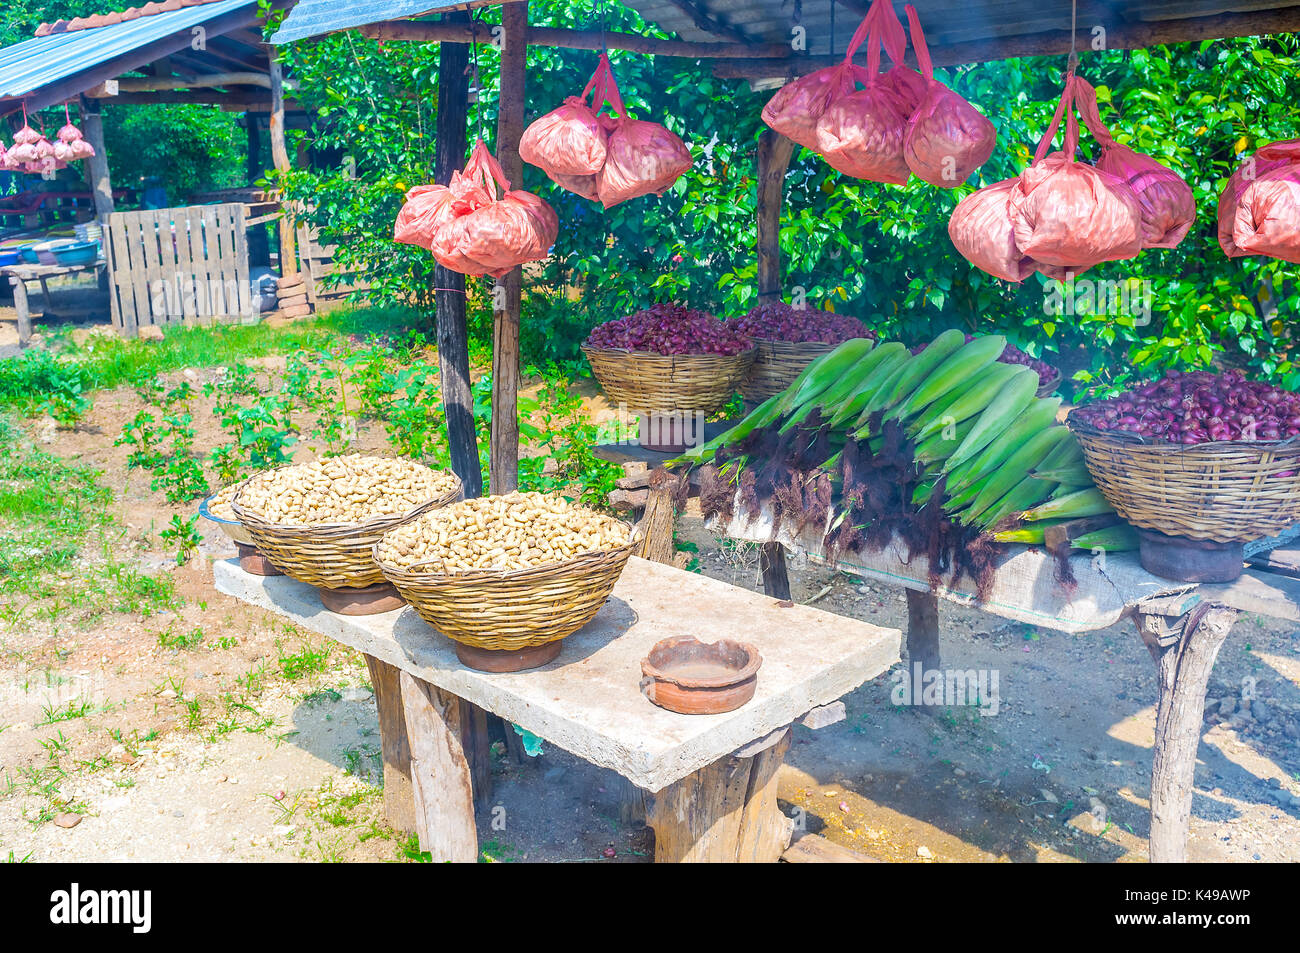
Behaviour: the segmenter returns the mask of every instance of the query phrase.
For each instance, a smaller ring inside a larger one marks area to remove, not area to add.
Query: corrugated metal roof
[[[622,0],[647,21],[688,41],[738,40],[759,43],[790,43],[795,26],[803,28],[809,54],[841,53],[872,0]],[[913,0],[932,47],[1070,30],[1072,0]],[[496,4],[510,0],[475,0],[471,2],[430,4],[430,0],[387,0],[366,4],[334,0],[301,0],[272,41],[280,43],[328,32],[456,9]],[[1296,7],[1286,0],[1138,0],[1129,3],[1112,0],[1078,0],[1078,23],[1081,30],[1089,24],[1137,24]],[[721,32],[709,32],[698,24],[704,18],[723,28]],[[901,17],[904,0],[894,0]]]
[[[0,49],[0,98],[20,98],[45,86],[73,76],[155,42],[180,33],[189,34],[192,29],[222,15],[256,4],[256,0],[221,0],[213,3],[189,7],[92,29],[60,33],[32,39]]]
[[[500,4],[504,0],[470,0],[466,2],[438,3],[431,0],[377,0],[367,3],[358,3],[347,0],[300,0],[270,41],[278,44],[364,25]]]

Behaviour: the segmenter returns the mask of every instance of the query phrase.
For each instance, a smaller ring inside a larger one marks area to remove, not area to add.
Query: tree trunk
[[[289,171],[290,165],[285,136],[285,113],[282,69],[277,57],[277,51],[272,47],[268,52],[271,95],[271,109],[269,125],[272,162],[278,172],[285,173]],[[280,268],[283,278],[298,274],[294,218],[287,204],[283,208],[283,215],[279,222]]]
[[[760,303],[779,302],[782,297],[783,278],[780,257],[780,220],[783,201],[785,176],[796,145],[793,141],[772,130],[766,130],[760,135],[758,149],[757,248],[757,287]]]
[[[82,128],[87,142],[93,147],[96,154],[86,161],[86,171],[89,178],[97,218],[101,225],[106,225],[108,217],[115,209],[103,132],[102,117],[99,103],[94,100],[82,99]]]

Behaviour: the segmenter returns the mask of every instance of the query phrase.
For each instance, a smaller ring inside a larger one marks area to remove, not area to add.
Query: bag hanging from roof
[[[949,236],[957,250],[974,265],[995,277],[1019,283],[1037,271],[1037,263],[1019,251],[1008,201],[1020,182],[1017,177],[988,185],[961,199],[952,213],[948,226]]]
[[[594,184],[598,199],[606,209],[633,198],[652,193],[661,195],[683,174],[691,168],[693,161],[689,149],[682,139],[661,124],[630,118],[625,108],[606,56],[602,53],[602,64],[605,70],[603,87],[598,89],[593,103],[609,104],[615,113],[615,117],[601,117],[601,123],[608,131],[605,163],[596,174]]]
[[[1060,266],[1075,273],[1101,262],[1135,257],[1141,250],[1143,241],[1142,212],[1139,200],[1127,183],[1118,177],[1075,159],[1079,133],[1073,109],[1078,79],[1069,72],[1060,103],[1030,167],[1024,170],[1008,202],[1018,250],[1041,264]],[[1046,154],[1064,114],[1066,123],[1063,151]]]
[[[905,184],[911,174],[902,151],[908,120],[919,104],[925,80],[903,64],[907,38],[889,0],[875,0],[850,43],[839,78],[840,87],[831,89],[831,100],[816,124],[817,150],[832,167],[854,177],[892,184]],[[869,60],[865,70],[852,66],[852,58],[865,40]],[[879,69],[882,48],[897,65],[882,76]],[[865,83],[863,89],[854,89],[858,81]]]
[[[952,188],[964,182],[990,158],[998,138],[993,124],[965,99],[933,78],[933,67],[916,9],[909,3],[906,7],[912,43],[924,81],[924,91],[908,122],[903,145],[904,158],[910,171],[929,184],[944,188]]]
[[[604,99],[606,87],[612,80],[608,56],[602,53],[596,70],[580,97],[568,97],[561,106],[530,124],[523,134],[519,146],[520,157],[525,161],[541,168],[554,179],[556,175],[569,177],[594,176],[606,162],[608,133],[597,113]],[[594,93],[593,104],[588,106],[587,97]]]
[[[408,191],[405,202],[395,222],[394,240],[402,243],[413,244],[431,250],[435,234],[455,218],[489,203],[492,198],[483,187],[474,183],[461,172],[457,171],[452,173],[449,185],[445,186],[433,184],[418,186]]]
[[[512,190],[500,166],[483,141],[478,140],[462,177],[488,197],[486,202],[480,202],[481,195],[462,183],[458,198],[438,213],[451,218],[435,230],[429,247],[435,259],[446,268],[465,274],[501,277],[517,265],[545,258],[558,233],[558,217],[545,201],[530,193]],[[497,198],[498,185],[503,193]]]
[[[1300,169],[1300,138],[1269,143],[1258,150],[1235,170],[1221,194],[1218,205],[1218,240],[1226,255],[1233,257],[1254,254],[1263,254],[1293,262],[1300,262]]]
[[[1075,102],[1085,124],[1102,149],[1096,167],[1122,180],[1132,189],[1141,206],[1143,247],[1173,248],[1179,244],[1194,223],[1196,214],[1194,198],[1191,188],[1181,176],[1152,157],[1117,143],[1100,118],[1095,90],[1085,79],[1075,76]]]

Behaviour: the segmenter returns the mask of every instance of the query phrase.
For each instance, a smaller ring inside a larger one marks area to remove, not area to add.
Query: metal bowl
[[[199,510],[199,515],[210,522],[216,524],[225,534],[229,538],[236,543],[255,548],[256,544],[242,523],[237,520],[228,520],[216,516],[210,511],[209,503],[216,494],[211,494],[200,503]]]

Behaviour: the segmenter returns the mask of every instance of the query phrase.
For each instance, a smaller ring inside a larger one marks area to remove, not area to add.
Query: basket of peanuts
[[[329,609],[360,615],[401,605],[372,559],[372,547],[389,531],[429,511],[461,499],[463,487],[458,477],[403,458],[360,454],[351,454],[270,470],[252,477],[239,488],[230,501],[231,508],[262,553],[288,576],[316,587]],[[349,609],[354,593],[376,588],[391,596],[383,608],[376,608],[373,599]]]
[[[468,666],[491,671],[516,671],[544,664],[559,655],[560,641],[586,624],[603,606],[635,547],[635,531],[631,525],[553,495],[531,492],[514,493],[466,500],[427,513],[385,534],[374,548],[374,560],[385,577],[426,622],[455,642],[458,656]]]

